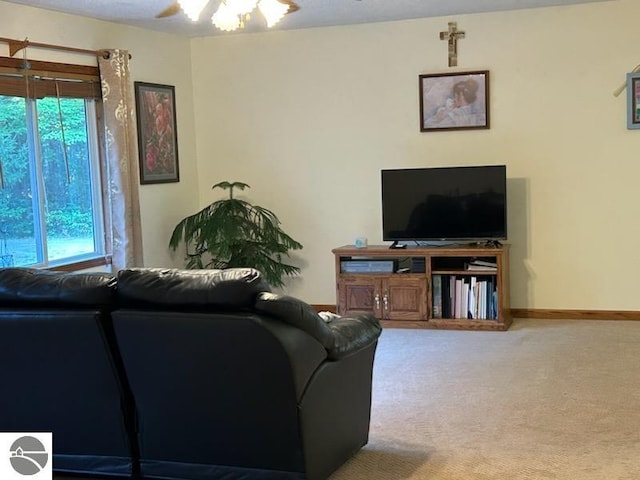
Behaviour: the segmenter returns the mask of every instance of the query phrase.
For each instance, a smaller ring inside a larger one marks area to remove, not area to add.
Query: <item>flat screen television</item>
[[[381,170],[383,240],[388,241],[490,241],[506,239],[507,233],[506,165],[488,165],[484,166],[471,166],[395,169]]]

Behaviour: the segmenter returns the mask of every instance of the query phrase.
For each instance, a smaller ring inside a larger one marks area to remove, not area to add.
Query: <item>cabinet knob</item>
[[[388,310],[388,296],[386,293],[383,297],[384,309],[387,310]]]
[[[378,293],[376,293],[374,297],[375,307],[376,310],[379,310],[380,308],[380,297]]]

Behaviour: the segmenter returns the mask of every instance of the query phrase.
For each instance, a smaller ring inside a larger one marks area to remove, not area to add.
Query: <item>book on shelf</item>
[[[468,306],[469,288],[469,284],[467,279],[463,279],[461,286],[461,303],[460,318],[467,319],[468,317]]]
[[[487,292],[489,291],[490,287],[487,281],[483,280],[480,286],[480,300],[479,305],[478,318],[483,320],[487,318],[487,310],[488,306],[487,299]]]
[[[432,299],[433,303],[432,305],[434,318],[442,318],[442,299],[443,301],[442,292],[442,275],[433,275],[432,280]]]
[[[470,278],[469,294],[468,311],[469,311],[468,318],[473,319],[477,318],[478,312],[478,286],[477,277],[474,276]]]
[[[453,277],[454,279],[455,289],[454,318],[461,318],[462,312],[462,299],[463,279],[459,278]]]
[[[442,318],[451,318],[451,310],[450,289],[450,279],[446,276],[442,276]]]
[[[465,264],[465,268],[466,270],[475,271],[481,271],[494,272],[498,271],[496,266],[478,265],[470,262]]]
[[[469,263],[474,265],[483,266],[493,267],[497,267],[497,262],[488,261],[484,260],[472,259]]]
[[[494,320],[498,319],[498,295],[495,276],[489,275],[461,275],[433,274],[432,279],[432,309],[431,316],[435,319],[463,319]]]
[[[455,318],[455,309],[456,299],[455,295],[456,287],[455,289],[456,281],[456,277],[452,275],[449,278],[449,314],[448,318]]]

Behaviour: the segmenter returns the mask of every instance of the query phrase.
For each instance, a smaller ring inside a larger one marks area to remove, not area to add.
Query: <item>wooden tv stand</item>
[[[375,314],[385,327],[491,330],[507,330],[512,322],[509,301],[509,284],[508,245],[493,247],[477,244],[467,244],[459,246],[390,248],[382,245],[359,248],[349,245],[333,249],[335,260],[337,303],[337,314],[347,315],[365,311]],[[495,268],[490,267],[480,270],[468,265],[476,260],[495,264]],[[462,303],[466,289],[467,309]],[[472,287],[475,294],[470,294]]]

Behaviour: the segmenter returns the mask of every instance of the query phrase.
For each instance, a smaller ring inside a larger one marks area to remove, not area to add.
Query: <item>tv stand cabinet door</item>
[[[405,275],[399,275],[397,276],[391,276],[384,280],[382,284],[382,297],[383,319],[387,320],[410,321],[423,321],[427,319],[427,301],[426,282],[424,277],[409,278]]]
[[[381,282],[380,277],[369,275],[356,275],[352,276],[344,276],[338,280],[338,314],[345,316],[365,312],[374,314],[377,318],[381,318],[382,312],[382,305]]]

